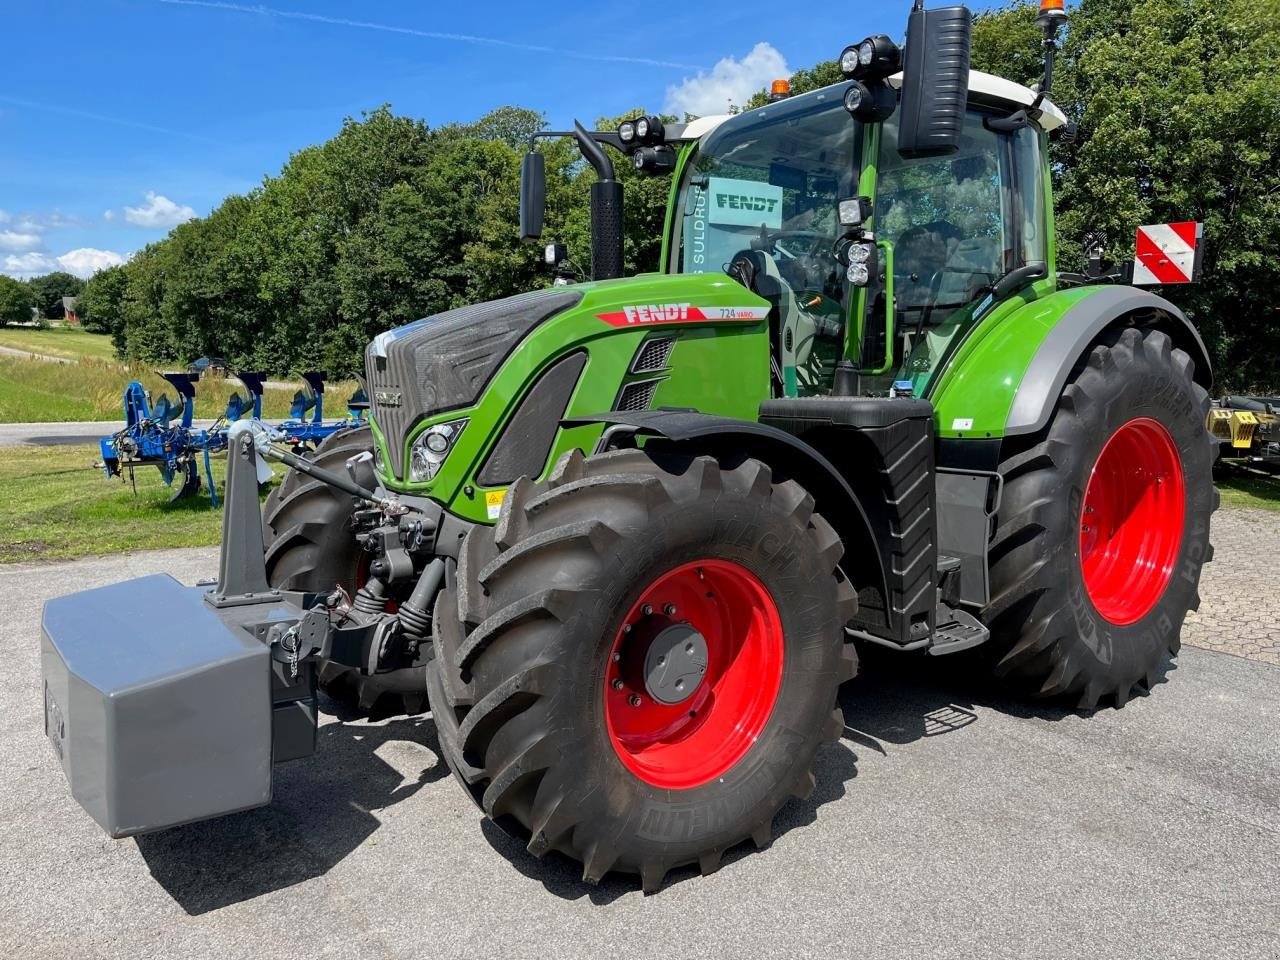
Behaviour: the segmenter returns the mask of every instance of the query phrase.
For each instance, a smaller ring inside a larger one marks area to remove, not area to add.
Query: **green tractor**
[[[52,601],[45,613],[46,722],[78,799],[115,836],[267,803],[271,764],[315,749],[316,684],[371,707],[430,705],[444,759],[476,804],[539,855],[556,850],[580,862],[591,883],[612,871],[639,874],[646,890],[686,863],[709,873],[738,842],[767,843],[776,811],[812,788],[815,751],[844,731],[836,690],[856,672],[858,643],[926,658],[977,650],[1011,690],[1090,710],[1152,687],[1195,605],[1214,507],[1206,348],[1181,311],[1154,294],[1057,269],[1047,143],[1073,128],[1047,97],[1062,4],[1049,0],[1042,15],[1049,69],[1039,90],[969,70],[971,13],[963,7],[912,10],[905,49],[879,35],[843,51],[844,82],[740,114],[673,124],[649,117],[574,137],[599,177],[592,187],[592,278],[433,316],[379,335],[365,352],[370,426],[330,438],[309,461],[279,452],[247,424],[233,439],[220,581],[204,595],[157,577]],[[621,279],[622,197],[612,157],[673,178],[659,272]],[[180,635],[160,624],[104,639],[106,614],[125,593],[184,616]],[[265,506],[263,556],[251,460],[263,453],[294,466]],[[542,161],[533,151],[523,164],[521,233],[541,235]],[[104,743],[85,730],[106,709],[129,712]],[[110,672],[89,653],[115,647]]]

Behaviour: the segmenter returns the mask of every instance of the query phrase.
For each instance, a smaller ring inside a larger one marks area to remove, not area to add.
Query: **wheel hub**
[[[669,705],[681,703],[692,697],[701,683],[707,667],[707,646],[705,638],[688,623],[675,623],[660,630],[649,644],[644,663],[644,677],[645,689],[654,700]]]

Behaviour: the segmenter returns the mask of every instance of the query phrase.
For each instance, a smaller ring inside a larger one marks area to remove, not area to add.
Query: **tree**
[[[58,319],[63,316],[62,297],[77,297],[84,287],[84,280],[64,271],[56,271],[46,275],[33,278],[28,282],[41,315],[46,318]]]
[[[0,325],[7,325],[11,323],[28,323],[32,316],[31,312],[35,304],[35,298],[29,285],[5,275],[0,275]]]
[[[89,332],[110,334],[124,326],[124,302],[128,287],[128,274],[124,266],[114,266],[99,271],[88,279],[77,299],[76,310],[84,329]]]

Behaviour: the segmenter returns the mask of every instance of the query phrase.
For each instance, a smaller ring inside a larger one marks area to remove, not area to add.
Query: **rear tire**
[[[767,845],[774,815],[790,798],[807,796],[814,784],[811,763],[821,742],[839,738],[844,724],[836,704],[837,686],[855,673],[856,657],[842,630],[857,608],[854,591],[835,568],[844,548],[832,528],[813,511],[813,499],[793,481],[773,483],[768,466],[749,459],[725,470],[711,457],[658,459],[636,449],[585,458],[576,450],[562,459],[544,485],[522,479],[509,489],[498,524],[469,532],[456,573],[439,595],[434,618],[436,655],[428,671],[430,700],[443,755],[481,809],[539,856],[555,849],[583,864],[583,880],[595,883],[612,870],[641,875],[644,890],[655,890],[672,867],[696,863],[705,874],[718,868],[723,852],[748,838]],[[627,669],[652,669],[646,630],[686,628],[685,619],[706,642],[704,667],[685,700],[659,698],[655,671],[638,678]],[[630,706],[660,716],[637,740],[617,728]],[[670,577],[686,577],[679,605],[643,607],[650,590],[667,590]],[[730,679],[744,662],[751,682],[735,687]],[[721,604],[719,620],[700,607],[704,587],[708,604]],[[757,640],[773,651],[753,660],[747,652]],[[752,705],[757,668],[765,706]],[[726,728],[749,730],[745,740],[720,735]],[[624,655],[628,642],[647,644]]]
[[[1081,709],[1092,710],[1105,700],[1121,708],[1136,690],[1152,688],[1167,654],[1177,654],[1185,614],[1199,607],[1198,586],[1202,565],[1210,560],[1209,520],[1219,501],[1211,479],[1215,445],[1205,429],[1210,399],[1194,380],[1192,360],[1161,331],[1129,328],[1113,333],[1095,346],[1065,387],[1050,425],[1038,437],[1007,454],[1000,468],[1005,487],[990,555],[992,601],[983,617],[991,629],[997,676],[1019,693],[1065,699]]]
[[[353,595],[359,585],[362,559],[366,556],[355,540],[351,528],[352,498],[292,468],[264,504],[264,531],[268,582],[275,588],[325,593],[339,586]],[[319,686],[332,698],[366,712],[385,714],[422,712],[425,707],[425,690],[407,692],[387,690],[384,677],[363,675],[359,671],[334,662],[321,660],[317,672]],[[367,426],[331,434],[317,448],[310,461],[323,468],[343,474],[347,458],[373,449],[372,432]]]

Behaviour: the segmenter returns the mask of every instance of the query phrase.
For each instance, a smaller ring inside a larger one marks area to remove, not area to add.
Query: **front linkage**
[[[218,581],[188,588],[161,574],[56,599],[46,605],[41,631],[46,729],[78,801],[112,837],[130,836],[270,803],[272,764],[312,754],[316,743],[316,660],[325,659],[369,674],[412,670],[430,648],[430,607],[445,575],[445,561],[433,555],[440,510],[379,495],[368,458],[352,458],[345,477],[270,446],[265,430],[247,421],[230,429],[227,490]],[[354,514],[357,536],[371,555],[366,582],[352,596],[338,585],[328,594],[271,589],[266,576],[257,485],[259,455],[275,458],[353,497],[361,506]],[[136,609],[140,603],[169,611],[170,620],[125,621],[119,611]],[[414,579],[414,589],[393,613],[389,608],[392,588]]]

